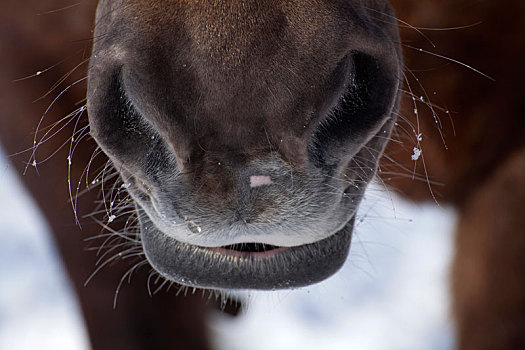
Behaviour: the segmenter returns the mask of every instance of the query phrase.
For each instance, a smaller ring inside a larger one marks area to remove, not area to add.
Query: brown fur
[[[491,1],[464,1],[460,4],[454,1],[430,1],[392,0],[401,18],[414,26],[444,28],[474,25],[468,29],[422,32],[437,44],[433,49],[427,39],[411,28],[402,28],[402,37],[407,45],[438,53],[469,65],[491,76],[494,81],[452,62],[419,52],[415,49],[404,48],[406,67],[413,70],[428,94],[430,101],[445,110],[437,111],[442,125],[443,142],[433,117],[423,105],[419,104],[420,122],[424,137],[422,142],[429,178],[445,185],[433,187],[440,202],[451,202],[460,206],[512,153],[514,149],[525,146],[522,90],[519,85],[525,78],[525,72],[517,68],[521,64],[522,48],[514,43],[525,41],[525,31],[521,23],[525,16],[525,3],[517,0]],[[423,181],[415,182],[409,179],[395,179],[394,186],[400,188],[408,197],[416,199],[429,199],[428,185]],[[414,163],[405,154],[410,151],[410,144],[403,151],[391,143],[389,153],[410,170]],[[416,126],[412,100],[405,96],[403,114]],[[417,97],[424,95],[416,81],[407,73]],[[422,162],[418,163],[417,173],[424,174]],[[510,21],[510,12],[516,16]]]
[[[270,289],[295,287],[315,283],[335,272],[346,258],[356,210],[366,186],[371,179],[396,117],[401,81],[401,59],[397,27],[391,19],[392,12],[386,1],[221,1],[186,2],[182,1],[102,1],[98,5],[94,47],[88,77],[87,103],[91,134],[122,176],[135,203],[141,228],[140,237],[148,261],[165,278],[188,286],[229,289],[240,288]],[[271,176],[271,185],[255,188],[249,186],[249,177],[258,175]],[[253,244],[273,247],[266,255],[258,254]]]
[[[420,104],[419,119],[424,137],[422,145],[429,178],[443,185],[432,186],[439,203],[455,205],[460,215],[452,275],[453,307],[457,325],[458,348],[462,350],[487,349],[525,349],[525,258],[524,252],[525,168],[525,120],[523,116],[524,104],[522,83],[525,79],[525,72],[521,67],[523,59],[523,45],[517,44],[525,41],[525,2],[518,0],[492,1],[392,0],[401,18],[414,26],[445,28],[466,25],[474,25],[467,29],[441,31],[422,31],[437,45],[434,49],[424,37],[411,28],[402,28],[403,41],[411,46],[442,54],[465,63],[493,77],[492,81],[459,65],[405,47],[405,59],[407,67],[413,70],[434,103],[451,111],[449,116],[439,111],[446,148],[435,125],[433,116]],[[432,200],[426,182],[400,178],[390,174],[382,177],[408,197],[417,200]],[[401,147],[392,142],[387,153],[397,162],[412,170],[413,164],[409,157],[410,145]],[[412,101],[405,97],[403,114],[416,126]],[[411,79],[411,85],[419,96],[424,94],[418,87],[418,83]],[[425,174],[420,160],[416,172]],[[391,163],[385,160],[386,173]]]
[[[521,251],[523,192],[524,154],[511,151],[523,145],[524,124],[521,115],[523,100],[519,88],[524,77],[520,68],[524,32],[520,18],[525,13],[522,1],[478,2],[392,0],[399,17],[414,25],[444,27],[475,23],[483,19],[483,24],[467,29],[430,35],[439,46],[431,49],[413,29],[403,29],[404,41],[413,46],[426,48],[468,63],[496,78],[495,83],[453,64],[447,64],[405,47],[408,68],[426,70],[417,74],[425,89],[439,93],[432,101],[451,109],[455,132],[446,115],[441,114],[448,151],[446,151],[429,115],[420,115],[424,132],[423,151],[431,178],[446,185],[434,188],[439,201],[456,203],[462,215],[458,231],[454,277],[455,306],[460,349],[523,349],[525,291],[521,274],[524,266]],[[180,301],[171,294],[144,297],[143,283],[135,280],[133,286],[122,289],[117,310],[111,311],[111,296],[125,267],[117,264],[99,274],[86,289],[82,285],[93,270],[95,257],[84,249],[83,234],[72,225],[73,217],[67,203],[66,151],[62,151],[39,169],[40,177],[32,171],[22,178],[35,197],[52,226],[63,258],[80,299],[93,347],[102,349],[113,348],[139,349],[153,346],[152,341],[157,340],[156,347],[163,348],[175,343],[188,349],[206,348],[206,341],[202,336],[204,308],[191,298]],[[3,1],[0,14],[4,29],[0,33],[0,90],[0,129],[3,144],[10,155],[32,144],[31,131],[50,100],[34,104],[30,103],[73,66],[67,62],[41,77],[14,84],[10,81],[56,63],[76,50],[63,43],[88,37],[94,3],[86,2],[87,8],[35,18],[31,13],[68,6],[70,2],[56,0],[39,9],[41,2],[25,0],[23,8]],[[84,96],[84,86],[76,86],[48,115],[49,120],[56,120],[70,112],[72,105]],[[412,199],[429,199],[427,183],[394,179],[392,184]],[[388,154],[411,169],[410,145],[400,149],[393,144]],[[77,151],[74,173],[82,172],[82,160],[90,157],[89,142]],[[238,53],[227,47],[226,63],[241,62],[249,50]],[[307,36],[316,26],[305,21],[296,28]],[[22,172],[27,155],[12,157],[13,164]],[[52,140],[40,150],[48,154],[57,148],[60,140]],[[213,31],[228,41],[230,33],[222,26]],[[411,100],[406,100],[404,115],[411,118]],[[88,194],[81,202],[88,206],[94,197]],[[154,18],[146,18],[151,24],[160,25]],[[214,46],[210,52],[220,52],[221,46]],[[154,11],[156,2],[149,7]]]
[[[129,287],[126,281],[120,290],[117,308],[113,309],[113,296],[122,275],[131,266],[123,262],[101,271],[87,286],[83,285],[95,269],[96,256],[92,249],[87,251],[86,246],[96,246],[101,243],[89,244],[84,240],[101,231],[90,219],[82,219],[82,215],[91,212],[98,197],[96,191],[89,192],[82,197],[78,210],[83,229],[76,226],[69,201],[67,163],[68,150],[66,146],[47,162],[38,165],[38,172],[31,168],[20,178],[30,191],[49,223],[60,254],[78,297],[93,349],[167,349],[176,344],[184,349],[208,349],[204,318],[208,308],[202,301],[201,296],[175,297],[176,290],[160,293],[153,298],[149,297],[146,285],[148,272],[145,268],[134,275],[134,285]],[[23,174],[30,153],[17,153],[33,145],[32,133],[44,111],[57,93],[53,93],[39,102],[32,102],[41,96],[63,75],[67,73],[88,54],[94,10],[94,4],[89,1],[69,10],[40,16],[36,14],[65,7],[73,3],[67,0],[43,1],[26,1],[20,2],[0,2],[0,17],[2,25],[0,32],[0,129],[2,144],[18,174]],[[46,115],[43,125],[48,125],[70,113],[76,103],[85,97],[85,84],[73,87]],[[78,179],[88,161],[95,146],[93,142],[85,140],[73,159],[72,179]],[[55,151],[73,133],[73,125],[69,125],[60,136],[55,137],[39,147],[36,160],[41,160]],[[54,65],[68,57],[72,58],[41,76],[15,83],[14,80],[33,74],[38,70]],[[61,86],[59,90],[86,75],[86,64]],[[94,164],[94,170],[100,165]]]
[[[467,350],[498,349],[521,349],[525,344],[525,280],[524,276],[525,266],[524,252],[525,248],[525,216],[523,215],[525,206],[525,148],[514,153],[482,184],[468,198],[461,213],[456,240],[456,255],[453,272],[454,310],[459,333],[459,348]]]

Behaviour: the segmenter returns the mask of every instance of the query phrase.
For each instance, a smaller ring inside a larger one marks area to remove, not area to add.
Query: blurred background
[[[69,201],[68,174],[76,182],[81,175],[86,162],[68,167],[70,138],[74,126],[65,119],[54,128],[63,130],[40,147],[36,158],[24,151],[33,145],[33,134],[42,114],[47,127],[84,104],[85,77],[95,2],[62,0],[36,1],[3,0],[0,6],[0,135],[4,154],[0,159],[0,349],[70,349],[109,348],[126,349],[163,348],[174,341],[182,349],[267,350],[322,349],[453,349],[456,341],[451,308],[451,266],[454,255],[454,231],[466,211],[478,190],[519,147],[523,147],[525,128],[520,112],[524,106],[520,84],[523,80],[522,55],[524,3],[517,1],[466,0],[460,3],[449,0],[391,0],[397,10],[407,66],[402,117],[381,168],[381,178],[368,190],[357,224],[351,253],[342,271],[323,283],[298,290],[267,293],[243,292],[230,297],[241,301],[242,307],[221,313],[213,301],[203,302],[201,296],[176,297],[176,290],[148,296],[147,273],[139,274],[123,284],[115,311],[112,302],[120,277],[131,266],[121,261],[105,268],[84,288],[97,260],[85,239],[101,231],[97,225],[79,215],[84,229],[77,228]],[[97,196],[93,191],[79,198],[79,213],[89,213]],[[86,139],[73,159],[89,159],[95,145]],[[421,149],[424,157],[412,161],[414,148]],[[38,168],[30,166],[25,176],[19,176],[33,160],[38,160]],[[66,92],[53,104],[55,97],[66,88]],[[85,324],[93,331],[90,339]],[[80,110],[80,124],[86,121]],[[99,158],[94,165],[104,165]],[[55,153],[64,142],[66,147]]]
[[[291,291],[237,293],[245,302],[245,311],[235,317],[216,311],[210,315],[210,326],[215,350],[271,350],[378,349],[391,350],[452,349],[453,339],[447,284],[455,215],[451,209],[438,208],[434,205],[415,205],[402,200],[379,184],[375,184],[367,193],[366,200],[361,209],[350,256],[340,272],[328,280],[315,286]],[[0,217],[0,277],[0,349],[89,349],[87,337],[72,289],[56,255],[56,250],[43,218],[3,158],[0,162],[0,212],[5,214]],[[131,280],[140,287],[146,288],[144,281]],[[113,294],[103,296],[112,301]]]

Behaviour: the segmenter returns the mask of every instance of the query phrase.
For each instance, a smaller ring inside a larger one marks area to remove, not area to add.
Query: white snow
[[[416,147],[414,147],[413,150],[413,156],[412,154],[411,159],[415,161],[418,160],[421,155],[422,151],[422,150]]]
[[[447,279],[455,217],[453,211],[432,205],[418,206],[401,200],[377,184],[367,192],[367,198],[360,211],[361,220],[357,223],[350,256],[343,269],[329,280],[314,286],[297,290],[266,293],[239,293],[249,301],[247,311],[235,319],[219,313],[213,315],[211,327],[218,350],[326,350],[348,349],[355,350],[445,350],[453,348],[453,338],[448,310]],[[0,349],[81,350],[89,348],[85,332],[77,312],[78,308],[63,270],[58,261],[46,227],[31,201],[25,194],[3,158],[0,158]]]
[[[77,303],[72,294],[68,279],[56,256],[55,248],[49,237],[48,226],[10,168],[0,150],[0,349],[21,350],[47,349],[60,350],[81,350],[89,348],[87,338],[82,321],[79,316]]]

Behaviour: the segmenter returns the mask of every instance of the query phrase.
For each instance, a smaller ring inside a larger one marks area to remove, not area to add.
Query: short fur
[[[395,119],[399,98],[402,66],[397,28],[391,17],[393,13],[386,1],[208,1],[101,1],[98,8],[95,41],[88,79],[88,108],[92,135],[120,172],[137,204],[143,246],[148,260],[164,277],[182,284],[199,287],[272,289],[306,285],[326,278],[341,266],[348,252],[355,213],[366,186],[372,178]],[[214,248],[248,243],[265,244],[284,248],[271,250],[266,254],[238,253]],[[270,176],[271,186],[250,188],[250,177]]]

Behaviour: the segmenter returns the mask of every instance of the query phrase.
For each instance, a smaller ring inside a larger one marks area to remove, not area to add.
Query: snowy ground
[[[241,293],[241,297],[248,301],[248,310],[241,316],[233,319],[218,313],[213,317],[211,326],[218,350],[322,350],[327,349],[376,350],[446,350],[454,348],[450,317],[448,312],[447,279],[455,217],[452,211],[434,206],[416,206],[403,201],[377,185],[369,190],[360,214],[362,220],[357,225],[350,257],[342,270],[327,281],[311,287],[292,291],[265,293]],[[42,220],[28,197],[24,195],[17,180],[3,158],[0,159],[0,349],[80,350],[88,349],[85,332],[76,311],[77,307]]]
[[[13,171],[8,165],[0,148],[0,349],[20,350],[25,349],[83,350],[89,348],[82,321],[78,314],[78,308],[63,270],[55,255],[55,249],[47,231],[46,224],[31,199],[23,190]]]

